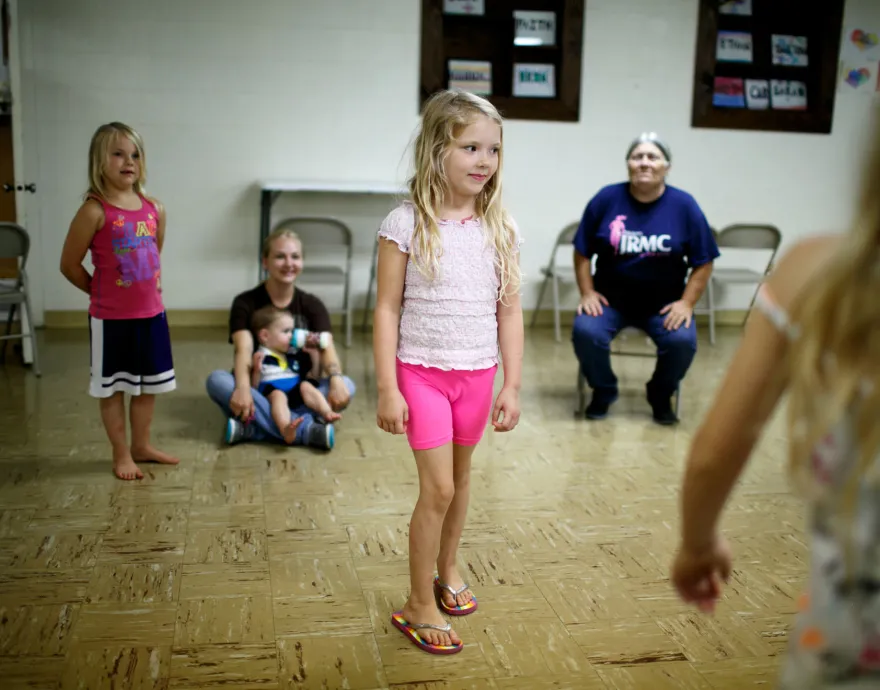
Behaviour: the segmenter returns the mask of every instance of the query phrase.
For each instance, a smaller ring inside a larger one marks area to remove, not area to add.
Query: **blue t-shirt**
[[[612,307],[619,310],[642,315],[655,314],[668,304],[682,298],[688,270],[715,260],[720,254],[708,221],[694,198],[686,192],[668,185],[659,199],[648,203],[639,202],[631,194],[628,181],[603,187],[588,203],[573,242],[575,249],[586,258],[597,257],[594,277],[594,289],[606,297]]]

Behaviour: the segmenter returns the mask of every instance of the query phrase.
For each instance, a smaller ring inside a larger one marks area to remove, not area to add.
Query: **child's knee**
[[[451,476],[450,479],[423,485],[419,499],[424,501],[429,507],[437,512],[445,513],[454,498],[456,488]]]

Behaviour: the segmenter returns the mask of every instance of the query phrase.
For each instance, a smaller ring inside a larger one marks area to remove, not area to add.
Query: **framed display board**
[[[820,133],[831,133],[842,28],[844,0],[826,0],[812,12],[799,0],[700,0],[693,89],[692,122],[693,127]]]
[[[422,0],[421,67],[419,106],[433,93],[446,88],[457,87],[478,93],[492,102],[507,119],[578,121],[579,117],[584,10],[584,0]]]

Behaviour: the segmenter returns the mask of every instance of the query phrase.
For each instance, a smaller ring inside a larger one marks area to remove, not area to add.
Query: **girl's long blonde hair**
[[[876,118],[872,148],[867,158],[859,201],[850,231],[816,283],[792,309],[793,322],[797,325],[798,335],[791,344],[788,417],[790,436],[790,463],[797,479],[810,481],[812,452],[815,446],[845,414],[853,414],[858,462],[857,470],[852,473],[846,501],[852,507],[858,485],[875,461],[880,450],[880,118]]]
[[[131,127],[121,122],[112,122],[100,126],[93,135],[90,143],[88,171],[89,187],[84,197],[95,196],[107,199],[107,190],[104,181],[104,173],[109,149],[118,137],[127,137],[135,146],[139,159],[139,177],[133,185],[134,191],[140,195],[145,195],[146,171],[146,159],[143,141],[142,137]]]
[[[459,90],[443,90],[432,95],[425,103],[422,111],[421,126],[414,144],[414,173],[407,183],[415,213],[415,225],[412,242],[412,259],[416,267],[429,279],[435,279],[439,272],[439,259],[442,249],[437,211],[441,207],[448,190],[448,182],[444,164],[454,142],[464,129],[482,115],[489,117],[502,128],[503,120],[496,108],[487,100],[471,93]],[[516,256],[516,240],[513,222],[501,203],[503,150],[498,151],[498,170],[486,183],[476,200],[476,214],[485,227],[485,231],[496,252],[496,267],[500,280],[499,299],[504,300],[505,296],[518,290],[521,280],[521,272]]]

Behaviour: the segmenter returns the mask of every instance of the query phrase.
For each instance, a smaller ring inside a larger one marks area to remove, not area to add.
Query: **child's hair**
[[[134,191],[140,195],[144,194],[146,179],[146,159],[143,141],[141,137],[132,127],[120,122],[113,122],[99,126],[92,137],[89,149],[89,165],[88,169],[89,187],[85,197],[92,195],[107,198],[107,192],[103,177],[109,149],[118,137],[127,137],[135,146],[139,160],[139,176],[134,185]]]
[[[264,239],[261,250],[263,259],[268,259],[271,252],[272,246],[276,240],[283,238],[295,240],[300,246],[302,253],[303,249],[303,244],[298,234],[294,231],[281,225],[272,232]]]
[[[880,118],[876,118],[872,147],[863,176],[861,194],[851,229],[827,269],[791,311],[799,332],[792,344],[789,375],[789,425],[791,441],[790,464],[797,477],[809,481],[811,456],[815,444],[847,413],[854,413],[855,446],[859,453],[857,471],[853,471],[851,489],[855,491],[880,451],[880,279],[880,179]],[[854,506],[855,494],[850,492],[846,502]]]
[[[271,305],[268,305],[257,310],[252,317],[252,325],[253,331],[259,334],[260,331],[270,326],[279,319],[285,316],[290,316],[289,312]]]
[[[442,251],[437,210],[441,207],[448,188],[448,179],[445,172],[444,163],[456,138],[481,115],[488,117],[502,127],[503,121],[496,108],[487,100],[471,93],[459,90],[443,90],[432,95],[426,102],[422,110],[421,127],[414,144],[414,173],[408,183],[411,200],[415,208],[415,224],[412,242],[414,265],[429,279],[435,278],[439,270],[439,256]],[[521,279],[520,268],[515,256],[515,238],[513,224],[501,202],[501,179],[503,151],[499,150],[497,171],[486,184],[476,199],[476,215],[485,223],[492,244],[496,251],[496,262],[501,284],[499,294],[501,299],[518,289]]]

